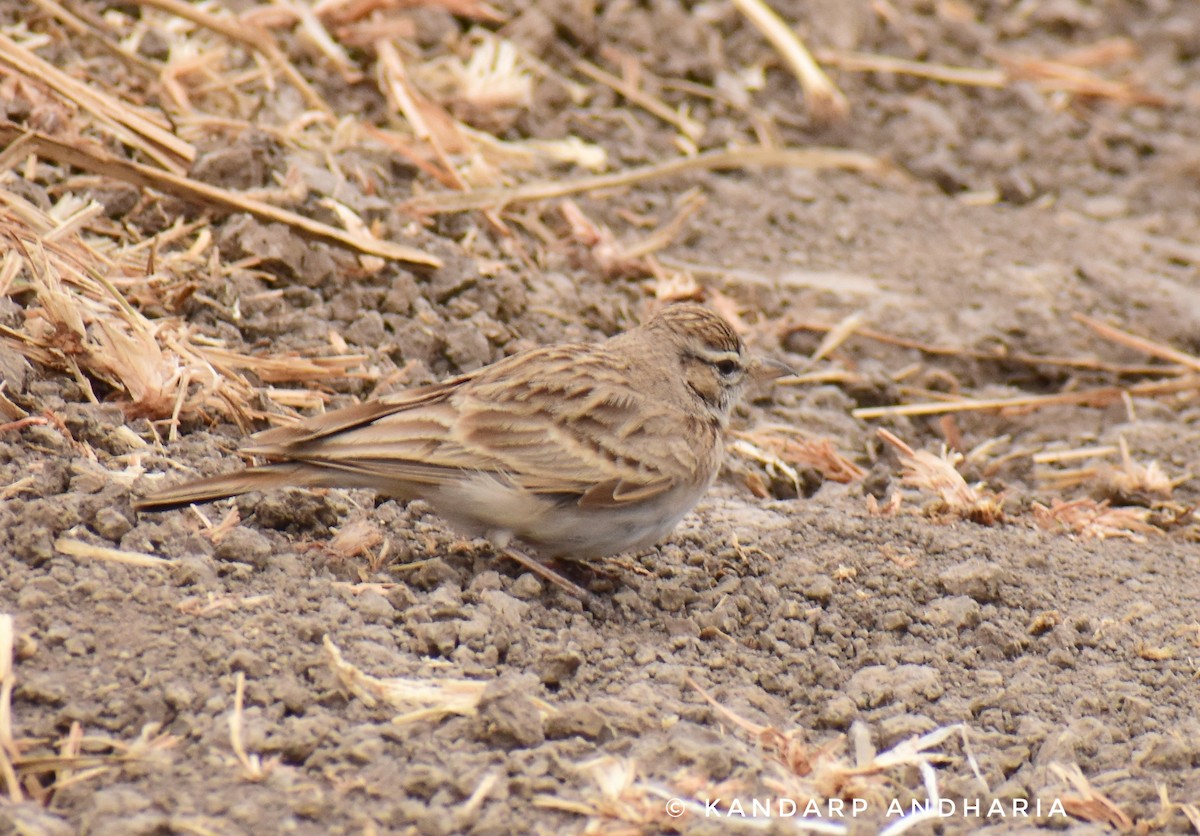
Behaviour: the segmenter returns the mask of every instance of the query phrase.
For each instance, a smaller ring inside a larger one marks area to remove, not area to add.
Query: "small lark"
[[[707,490],[717,473],[723,456],[723,431],[748,377],[771,379],[787,371],[783,364],[748,358],[741,340],[726,320],[698,304],[670,305],[641,326],[597,344],[568,344],[523,351],[486,367],[439,383],[341,409],[255,435],[245,453],[265,457],[270,463],[169,488],[140,500],[137,509],[158,510],[284,486],[369,488],[402,500],[422,499],[451,524],[473,536],[483,536],[519,563],[580,595],[580,589],[510,545],[518,540],[541,558],[583,560],[648,547],[664,539]]]

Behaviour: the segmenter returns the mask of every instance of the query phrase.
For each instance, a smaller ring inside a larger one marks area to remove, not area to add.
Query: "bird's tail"
[[[263,491],[287,486],[304,487],[329,487],[335,484],[326,468],[298,462],[288,462],[252,467],[236,472],[197,479],[155,492],[134,502],[134,508],[141,511],[164,511],[192,504],[214,501],[255,491]]]

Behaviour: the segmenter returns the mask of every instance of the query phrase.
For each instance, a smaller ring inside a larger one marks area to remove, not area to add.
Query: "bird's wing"
[[[697,469],[689,438],[695,431],[683,425],[683,416],[652,394],[631,386],[621,358],[605,355],[600,347],[584,352],[548,349],[534,362],[521,365],[525,384],[515,387],[502,378],[481,379],[463,394],[453,435],[459,447],[468,453],[484,451],[513,482],[535,494],[577,496],[581,507],[616,507],[647,500],[693,478]]]
[[[420,495],[421,487],[446,485],[462,478],[464,473],[489,474],[539,495],[576,496],[583,507],[612,507],[643,501],[668,490],[695,474],[694,429],[683,425],[681,417],[628,386],[611,357],[599,358],[594,347],[568,346],[534,350],[438,385],[328,413],[292,427],[274,429],[257,435],[247,452],[278,460],[304,462],[342,472],[348,481],[398,495]]]

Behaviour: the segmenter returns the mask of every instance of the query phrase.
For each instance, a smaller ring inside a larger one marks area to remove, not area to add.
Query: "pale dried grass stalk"
[[[1140,337],[1081,313],[1076,313],[1071,316],[1075,321],[1080,322],[1104,338],[1123,346],[1175,364],[1183,366],[1193,371],[1200,371],[1200,357],[1180,351],[1164,344],[1146,338]]]
[[[475,789],[460,808],[456,809],[456,819],[461,822],[469,822],[476,816],[492,790],[500,780],[503,775],[498,771],[488,771],[479,782]]]
[[[895,169],[879,158],[857,152],[831,148],[771,148],[759,146],[745,149],[711,151],[689,157],[681,157],[615,173],[571,179],[560,179],[525,184],[510,188],[478,189],[468,193],[444,193],[416,196],[401,204],[404,210],[418,215],[449,213],[488,208],[501,208],[512,204],[533,202],[602,190],[624,187],[674,176],[691,171],[734,170],[757,166],[798,168],[815,170],[834,169],[873,174],[895,173]]]
[[[414,136],[431,148],[440,166],[440,178],[456,189],[466,189],[468,184],[451,157],[469,151],[472,145],[461,130],[463,126],[441,107],[423,94],[413,82],[398,49],[388,41],[380,41],[375,44],[378,61],[376,70],[377,84],[391,106],[408,122]]]
[[[594,263],[597,270],[606,277],[613,278],[649,275],[654,273],[652,260],[646,256],[629,255],[629,249],[619,242],[615,233],[607,226],[594,221],[586,215],[575,201],[568,199],[560,202],[559,211],[569,227],[565,241],[580,246]]]
[[[926,451],[916,451],[889,431],[880,428],[876,434],[898,452],[902,468],[901,480],[904,485],[937,494],[941,501],[943,510],[954,516],[989,525],[1003,521],[1002,496],[987,490],[982,485],[970,486],[955,467],[963,458],[961,454],[943,449],[940,456]]]
[[[57,552],[72,557],[91,560],[97,560],[139,567],[166,567],[172,565],[172,561],[153,555],[123,550],[95,545],[69,536],[63,535],[56,539],[54,545]]]
[[[844,121],[849,112],[850,106],[848,100],[826,75],[804,45],[787,24],[761,0],[733,0],[733,4],[767,39],[778,52],[797,78],[805,95],[805,100],[814,118],[821,122],[830,123]]]
[[[1179,805],[1180,810],[1182,811],[1197,834],[1200,834],[1200,805],[1196,804],[1184,803]]]
[[[680,832],[679,819],[671,816],[662,799],[673,799],[686,805],[680,794],[640,780],[637,763],[633,759],[604,755],[576,764],[576,770],[591,780],[596,787],[597,795],[580,800],[564,799],[552,796],[535,796],[532,803],[535,807],[560,811],[588,817],[590,821],[584,832],[630,835],[652,832]],[[696,804],[700,811],[703,815],[703,805]]]
[[[269,32],[257,26],[229,15],[215,16],[200,4],[190,3],[185,0],[136,0],[139,5],[160,10],[174,16],[190,21],[263,55],[272,67],[277,70],[294,86],[299,90],[309,106],[332,118],[334,111],[290,62]]]
[[[749,461],[762,465],[769,476],[782,475],[790,481],[797,495],[801,494],[801,483],[798,471],[775,452],[763,449],[743,434],[736,438],[728,446],[729,452]],[[763,490],[755,490],[755,494],[761,494]]]
[[[666,247],[678,237],[690,220],[702,211],[708,201],[705,196],[697,191],[691,191],[677,202],[678,209],[672,217],[638,243],[625,247],[625,257],[633,259],[646,257]],[[656,298],[663,298],[656,288]]]
[[[13,764],[20,758],[20,753],[13,735],[11,698],[15,685],[15,675],[13,650],[14,642],[14,620],[10,614],[0,614],[0,778],[11,802],[15,804],[20,803],[25,798]]]
[[[463,125],[460,130],[475,144],[475,157],[506,175],[520,171],[528,171],[548,165],[557,166],[576,166],[587,171],[600,172],[608,168],[608,154],[602,146],[586,142],[575,136],[552,140],[534,139],[502,140],[488,133]]]
[[[1029,81],[1045,92],[1058,92],[1080,97],[1107,99],[1122,105],[1140,105],[1156,107],[1165,107],[1169,101],[1164,97],[1126,82],[1107,80],[1082,67],[1063,62],[1025,56],[999,56],[1008,77],[1014,81]]]
[[[531,105],[533,96],[533,76],[525,65],[521,51],[512,42],[481,29],[473,29],[467,36],[472,48],[469,58],[465,64],[452,65],[451,74],[457,87],[453,97],[480,111],[489,111],[512,108],[525,109]]]
[[[325,636],[323,641],[334,675],[344,689],[370,707],[380,703],[409,711],[396,717],[393,722],[400,724],[428,720],[435,720],[448,715],[475,716],[489,682],[458,679],[418,679],[398,677],[382,679],[367,674],[345,660],[340,651],[329,637]],[[546,713],[553,711],[549,705],[539,700],[535,700],[540,710]]]
[[[89,22],[72,13],[54,0],[32,0],[35,4],[47,14],[64,24],[76,35],[94,40],[107,52],[149,82],[156,76],[156,69],[152,62],[123,48],[121,44],[107,33],[96,28]]]
[[[0,124],[0,143],[10,142],[27,135],[30,151],[61,164],[72,165],[99,175],[109,177],[138,186],[152,189],[225,212],[246,212],[262,220],[283,223],[301,234],[365,253],[429,268],[441,267],[442,262],[438,258],[415,248],[380,239],[363,237],[331,226],[301,215],[217,186],[113,156],[93,145],[74,144],[40,133],[22,131],[11,125]]]
[[[866,315],[862,312],[855,312],[842,320],[829,330],[810,358],[809,362],[814,363],[828,356],[858,331],[862,328],[866,321]]]
[[[109,260],[74,234],[61,242],[48,235],[49,229],[31,229],[13,212],[0,230],[0,240],[22,254],[28,285],[35,294],[35,302],[27,307],[24,333],[7,335],[14,346],[32,360],[51,367],[78,368],[127,393],[131,402],[128,407],[131,414],[157,416],[171,413],[183,373],[178,357],[165,356],[157,338],[160,329],[135,310],[99,272],[112,266]]]
[[[690,117],[684,112],[673,109],[663,102],[626,80],[614,75],[591,63],[582,59],[574,62],[573,67],[576,71],[592,80],[609,87],[633,104],[675,128],[691,143],[699,142],[707,128],[704,124]]]
[[[1088,822],[1103,824],[1124,833],[1132,831],[1134,827],[1133,819],[1110,799],[1095,789],[1083,774],[1078,764],[1068,764],[1052,763],[1049,768],[1061,780],[1075,790],[1076,795],[1064,795],[1061,800],[1064,808],[1070,815]]]
[[[1032,354],[1007,350],[991,351],[954,346],[938,345],[886,333],[860,326],[855,332],[855,336],[885,344],[913,350],[932,356],[959,357],[992,362],[1000,361],[1035,366],[1059,367],[1100,371],[1116,375],[1183,375],[1187,370],[1182,366],[1169,366],[1137,364],[1133,365],[1112,363],[1090,357],[1064,357]],[[828,332],[839,326],[813,322],[800,322],[789,325],[789,331],[805,331]]]
[[[1085,540],[1119,538],[1141,543],[1146,541],[1146,535],[1162,535],[1162,531],[1150,522],[1151,511],[1145,508],[1131,507],[1111,507],[1107,501],[1098,502],[1088,497],[1066,502],[1055,498],[1049,507],[1035,502],[1032,507],[1035,524],[1046,530],[1076,534]]]
[[[749,735],[774,768],[777,776],[763,782],[777,797],[791,799],[802,809],[811,801],[823,806],[831,799],[861,799],[880,806],[897,795],[896,771],[915,767],[921,776],[928,803],[924,811],[909,814],[888,825],[886,832],[894,836],[938,816],[939,790],[934,766],[954,759],[935,749],[952,736],[961,736],[967,763],[986,792],[988,788],[971,749],[966,727],[960,723],[905,740],[886,752],[876,753],[866,726],[857,722],[849,733],[854,742],[853,760],[848,756],[846,738],[840,735],[821,747],[809,747],[800,742],[800,730],[786,732],[751,722],[726,709],[689,678],[689,682],[725,721]],[[606,756],[578,764],[579,770],[594,780],[599,794],[578,801],[545,796],[534,798],[535,806],[589,816],[588,832],[641,832],[646,829],[687,831],[689,812],[697,820],[710,820],[714,808],[706,801],[743,796],[747,788],[732,781],[717,787],[698,777],[679,776],[672,786],[641,780],[635,760]],[[773,832],[785,823],[781,818],[730,814],[729,823]],[[846,823],[804,817],[801,829],[806,832],[847,833]],[[789,817],[786,824],[800,824]]]
[[[1078,448],[1063,450],[1049,450],[1036,453],[1031,456],[1033,462],[1037,464],[1044,464],[1068,462],[1092,458],[1101,458],[1113,455],[1119,452],[1119,447],[1111,445],[1107,446]]]
[[[264,762],[259,755],[247,752],[243,741],[244,723],[244,703],[245,673],[241,671],[236,674],[234,706],[229,716],[230,743],[236,758],[242,768],[242,775],[245,780],[256,783],[266,780],[279,762],[279,758],[270,758]]]
[[[149,723],[143,726],[137,738],[128,743],[101,736],[85,736],[79,722],[73,722],[66,736],[58,741],[59,754],[27,754],[24,750],[38,741],[17,740],[13,733],[11,699],[16,680],[13,662],[14,624],[12,615],[0,614],[0,783],[13,804],[25,801],[25,790],[29,791],[34,801],[48,807],[56,792],[66,787],[92,779],[126,762],[154,758],[178,744],[178,738],[160,731],[159,723]],[[41,776],[53,775],[49,782]]]
[[[247,610],[269,602],[273,597],[267,594],[247,596],[218,596],[210,591],[205,598],[193,597],[186,598],[175,606],[183,614],[196,617],[217,615],[229,611]]]
[[[855,417],[864,420],[892,416],[918,416],[980,411],[993,411],[1013,409],[1032,409],[1061,405],[1081,405],[1101,407],[1120,400],[1124,390],[1117,387],[1103,387],[1091,390],[1044,395],[1033,395],[991,399],[957,399],[928,403],[903,404],[894,406],[857,408],[850,413]]]
[[[800,484],[798,468],[810,468],[820,473],[824,479],[845,484],[864,479],[866,471],[838,451],[832,440],[825,438],[810,438],[796,428],[783,425],[770,424],[757,427],[749,431],[732,433],[735,441],[729,445],[731,452],[763,465],[770,476],[779,473],[790,479],[799,492]]]
[[[0,63],[6,64],[23,77],[38,85],[47,85],[67,101],[91,113],[95,125],[111,133],[116,139],[140,150],[164,168],[181,175],[195,158],[196,152],[192,146],[175,135],[163,121],[152,117],[157,115],[124,102],[95,85],[82,82],[37,55],[0,32]]]
[[[850,72],[875,72],[893,75],[905,75],[953,85],[993,88],[1007,87],[1018,81],[1030,82],[1044,93],[1065,93],[1083,97],[1108,99],[1123,105],[1141,104],[1161,107],[1168,103],[1164,97],[1142,89],[1131,83],[1104,79],[1085,68],[1131,58],[1134,47],[1128,39],[1111,39],[1054,60],[1023,56],[1000,56],[1001,68],[971,68],[908,60],[886,55],[834,50],[819,50],[816,57],[826,65]]]
[[[1134,461],[1125,438],[1121,436],[1118,444],[1121,456],[1121,466],[1114,468],[1108,468],[1103,477],[1108,490],[1124,497],[1146,494],[1164,499],[1171,496],[1177,484],[1187,480],[1189,475],[1173,481],[1156,461],[1144,464]]]
[[[997,88],[1005,87],[1009,82],[1007,74],[1001,69],[980,69],[968,67],[960,67],[898,58],[893,56],[870,53],[826,49],[817,51],[816,57],[826,65],[850,72],[875,72],[896,75],[905,75],[954,85]]]
[[[128,415],[171,419],[173,436],[179,419],[210,411],[229,417],[245,427],[262,414],[251,407],[261,396],[283,404],[319,405],[324,401],[318,392],[300,396],[295,392],[253,386],[244,373],[252,372],[265,383],[326,381],[332,376],[351,376],[365,358],[356,354],[310,358],[293,356],[255,357],[208,344],[179,318],[147,319],[116,286],[127,286],[152,300],[191,273],[207,270],[207,263],[194,251],[151,250],[161,271],[182,270],[181,276],[160,272],[164,290],[158,291],[140,273],[149,267],[139,244],[120,249],[113,240],[92,235],[84,226],[95,215],[96,205],[65,196],[47,213],[9,191],[0,189],[0,245],[5,251],[5,293],[32,292],[34,297],[24,305],[25,323],[20,330],[0,328],[0,339],[40,365],[69,371],[89,393],[94,379],[128,396],[124,407]],[[163,240],[178,240],[178,231]]]

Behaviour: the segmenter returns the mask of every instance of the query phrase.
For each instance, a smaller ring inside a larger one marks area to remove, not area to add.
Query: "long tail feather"
[[[164,511],[193,504],[213,501],[254,491],[269,490],[286,486],[309,487],[332,486],[331,474],[324,468],[304,463],[278,463],[249,468],[236,472],[198,479],[159,491],[142,498],[134,503],[134,508],[143,511]]]

